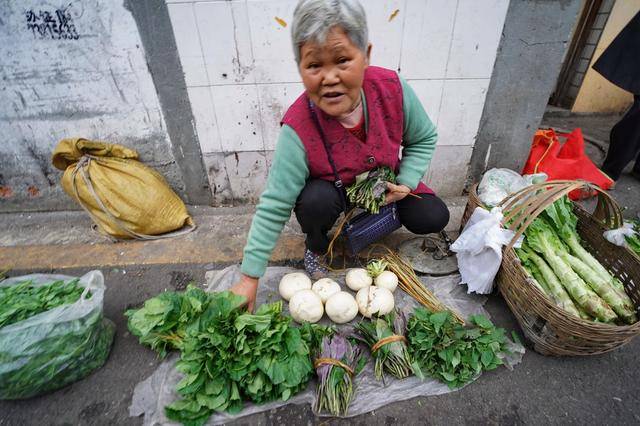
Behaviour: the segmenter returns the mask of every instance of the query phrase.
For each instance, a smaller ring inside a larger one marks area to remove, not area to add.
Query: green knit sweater
[[[282,125],[265,189],[261,196],[253,219],[244,253],[241,269],[244,274],[254,277],[261,277],[264,273],[273,250],[284,226],[290,217],[293,207],[309,176],[309,171],[305,148],[295,131],[287,125]],[[404,120],[402,157],[397,178],[397,183],[405,185],[414,190],[426,172],[436,145],[437,137],[436,128],[429,118],[413,90],[404,79],[400,78],[403,92],[403,106]],[[366,99],[363,94],[363,109],[365,113],[365,129],[368,125]]]

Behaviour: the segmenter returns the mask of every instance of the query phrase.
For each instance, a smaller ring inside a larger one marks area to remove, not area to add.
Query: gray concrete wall
[[[580,9],[581,0],[512,0],[509,6],[489,89],[471,162],[470,173],[470,183],[477,182],[484,171],[494,167],[503,167],[521,171],[528,154],[533,136],[541,121],[550,95],[554,90],[565,52]]]
[[[151,16],[157,15],[155,34],[166,33],[150,48],[145,44],[155,40],[141,38],[134,16],[121,2],[107,0],[69,1],[61,3],[33,0],[20,1],[0,0],[0,75],[2,79],[0,115],[0,211],[56,210],[78,208],[59,186],[62,173],[52,167],[50,157],[59,140],[70,137],[82,137],[127,145],[140,153],[140,159],[163,174],[174,189],[187,201],[206,201],[197,190],[206,180],[190,110],[186,96],[167,101],[167,93],[180,94],[180,79],[184,90],[184,82],[177,59],[172,63],[170,54],[158,57],[158,43],[163,43],[166,52],[176,54],[171,27],[163,1],[154,2],[156,7],[138,11],[136,18],[152,21]],[[184,127],[175,127],[166,117],[176,115],[176,103],[180,108]],[[159,74],[158,82],[165,83],[170,79],[179,81],[158,92],[151,71]],[[155,65],[164,59],[168,65],[163,69]],[[199,169],[201,176],[200,182],[196,179]],[[196,147],[198,156],[194,154],[192,146]]]

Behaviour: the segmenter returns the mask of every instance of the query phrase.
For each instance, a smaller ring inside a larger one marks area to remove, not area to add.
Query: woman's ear
[[[372,48],[372,44],[370,43],[369,42],[366,51],[366,65],[369,65],[370,63],[370,57]]]

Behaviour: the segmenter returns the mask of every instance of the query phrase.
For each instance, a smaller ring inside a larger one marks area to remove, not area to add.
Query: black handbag
[[[339,175],[331,154],[331,149],[327,141],[312,103],[309,99],[309,107],[312,118],[320,135],[335,177],[334,185],[340,196],[346,221],[342,229],[342,234],[345,238],[349,249],[352,255],[356,255],[369,245],[379,240],[402,226],[399,218],[397,206],[395,202],[382,206],[377,214],[372,214],[365,211],[350,219],[345,189]]]

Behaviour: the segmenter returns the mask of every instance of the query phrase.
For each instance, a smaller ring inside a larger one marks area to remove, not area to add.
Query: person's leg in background
[[[602,171],[604,172],[615,181],[619,179],[625,167],[639,155],[640,147],[640,95],[634,95],[634,102],[630,109],[616,125],[612,128],[610,136],[610,143],[606,158],[602,166]],[[637,158],[634,168],[634,173],[640,173],[640,158]]]
[[[408,196],[398,202],[397,205],[401,223],[412,233],[422,235],[432,233],[437,233],[443,230],[449,222],[449,211],[445,203],[439,198],[432,194],[420,194],[420,198]]]
[[[302,230],[306,235],[306,247],[304,259],[305,268],[310,275],[317,277],[328,272],[323,265],[322,256],[326,253],[330,241],[327,234],[343,211],[342,200],[333,182],[317,179],[313,179],[308,181],[299,196],[294,209],[296,217],[301,226]]]

